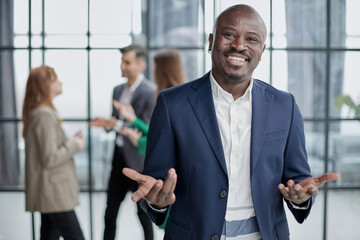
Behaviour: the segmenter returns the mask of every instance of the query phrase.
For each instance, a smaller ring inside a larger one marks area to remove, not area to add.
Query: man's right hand
[[[124,168],[122,171],[124,175],[128,177],[133,180],[137,181],[139,183],[139,187],[137,191],[132,195],[132,200],[137,203],[139,200],[144,199],[150,204],[158,208],[164,208],[174,203],[176,199],[174,192],[176,185],[177,179],[177,175],[174,168],[172,168],[169,170],[165,180],[158,179],[158,180],[150,176],[143,175],[132,169],[128,168]]]
[[[113,117],[109,119],[98,117],[95,118],[95,119],[89,122],[89,125],[92,126],[102,127],[107,130],[112,129],[115,127],[116,123],[116,119]]]

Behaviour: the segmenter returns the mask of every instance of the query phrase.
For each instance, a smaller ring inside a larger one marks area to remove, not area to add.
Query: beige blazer
[[[41,108],[33,111],[30,117],[25,137],[25,181],[26,211],[34,212],[38,211],[42,213],[49,213],[69,211],[74,209],[78,204],[79,186],[74,162],[72,156],[80,150],[78,144],[74,141],[69,141],[66,137],[54,112],[49,108]]]

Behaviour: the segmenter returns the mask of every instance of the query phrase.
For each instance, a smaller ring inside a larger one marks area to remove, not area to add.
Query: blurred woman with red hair
[[[40,240],[46,239],[48,240],[59,239],[61,235],[64,239],[84,239],[83,233],[76,215],[74,209],[79,203],[78,196],[79,192],[79,188],[74,161],[72,157],[74,154],[82,150],[84,145],[81,130],[69,139],[67,139],[61,125],[55,108],[52,102],[54,97],[62,93],[62,84],[59,80],[53,68],[44,65],[37,68],[31,69],[28,78],[23,106],[22,116],[23,126],[23,136],[25,140],[25,181],[26,211],[35,212],[37,211],[41,213],[41,219]]]

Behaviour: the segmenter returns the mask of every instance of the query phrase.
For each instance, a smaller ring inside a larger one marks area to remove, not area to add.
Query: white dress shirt
[[[222,89],[216,81],[211,72],[210,79],[212,92],[217,119],[225,158],[229,181],[229,186],[227,206],[222,236],[221,239],[245,239],[250,240],[261,239],[261,235],[258,226],[253,205],[250,180],[250,153],[251,131],[252,109],[252,93],[253,80],[251,79],[250,83],[244,94],[239,98],[235,100],[231,94]]]

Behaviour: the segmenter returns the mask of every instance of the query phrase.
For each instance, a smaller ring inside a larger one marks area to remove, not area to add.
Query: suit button
[[[223,198],[227,197],[227,191],[224,190],[220,192],[220,197]]]
[[[211,240],[219,240],[219,237],[217,235],[213,235],[211,238]]]

